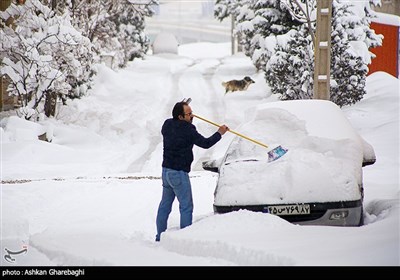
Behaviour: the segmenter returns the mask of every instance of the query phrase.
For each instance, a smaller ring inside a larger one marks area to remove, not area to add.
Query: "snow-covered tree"
[[[138,4],[139,2],[128,1],[125,3],[121,3],[120,11],[116,12],[110,19],[115,23],[117,34],[117,38],[121,46],[121,50],[117,53],[120,55],[119,64],[120,67],[125,66],[128,61],[131,61],[135,58],[141,58],[148,51],[150,44],[149,37],[144,33],[145,25],[145,21],[144,23],[145,16],[150,16],[154,14],[154,12],[151,7],[158,4],[158,1],[150,0],[152,1],[142,1],[142,4]]]
[[[335,15],[332,20],[332,30],[331,43],[332,49],[331,64],[331,78],[330,99],[337,104],[341,106],[354,103],[357,101],[361,100],[366,91],[365,90],[365,77],[368,71],[367,66],[363,64],[361,59],[351,45],[348,32],[346,29],[349,28],[349,19],[355,16],[348,10],[348,4],[342,5],[336,2],[333,6],[333,14]]]
[[[277,44],[275,48],[275,52],[268,61],[265,70],[265,77],[273,93],[277,93],[281,95],[280,97],[282,100],[305,99],[311,99],[313,95],[314,52],[312,46],[312,40],[307,27],[308,26],[302,25],[299,31],[293,29],[283,35],[278,36]]]
[[[225,12],[224,17],[231,12],[238,20],[238,15],[243,14],[247,15],[237,26],[237,32],[241,34],[242,42],[245,46],[245,54],[251,57],[254,64],[257,68],[265,71],[265,77],[274,94],[279,94],[282,99],[294,99],[313,98],[314,44],[316,5],[316,0],[251,0],[245,3],[252,12],[243,12],[243,5],[233,6],[230,0],[220,1],[220,5],[228,5],[225,10],[219,6],[219,10]],[[367,0],[354,2],[339,0],[333,0],[331,55],[331,100],[340,106],[352,104],[360,100],[365,93],[365,81],[368,70],[367,66],[374,55],[368,51],[368,48],[381,45],[381,39],[369,26],[373,13]],[[380,0],[372,0],[375,5]]]
[[[150,16],[154,14],[153,8],[158,4],[158,0],[120,0],[116,1],[110,0],[63,0],[57,2],[57,10],[69,10],[72,20],[74,26],[90,39],[93,44],[96,55],[96,60],[99,61],[102,54],[112,54],[114,57],[115,64],[121,67],[125,66],[127,62],[139,57],[143,57],[148,50],[150,42],[149,38],[144,32],[144,20],[146,16]],[[52,0],[42,0],[47,2],[48,5],[52,4]]]
[[[0,12],[0,16],[2,27],[0,31],[0,55],[2,59],[0,67],[1,74],[9,77],[11,82],[7,90],[9,94],[18,96],[21,103],[20,114],[27,119],[31,119],[44,111],[47,116],[54,115],[57,97],[66,98],[78,96],[84,93],[88,85],[90,78],[92,57],[91,52],[91,42],[71,25],[69,14],[57,15],[50,9],[36,0],[26,0],[25,5],[17,5],[13,4],[3,12]],[[6,26],[5,22],[10,18],[14,18],[14,26]]]
[[[246,7],[241,6],[239,15],[237,18],[238,23],[236,29],[240,39],[240,42],[243,46],[245,54],[251,57],[257,69],[264,69],[266,63],[272,54],[268,50],[264,40],[270,36],[275,36],[287,33],[290,30],[297,27],[300,23],[294,20],[285,6],[279,1],[273,0],[255,0],[248,2],[248,9],[252,12],[246,12]]]
[[[316,41],[314,29],[316,20],[316,10],[312,7],[316,7],[316,0],[281,0],[280,5],[285,10],[289,12],[292,17],[294,21],[307,25],[307,29],[312,40],[314,46]]]
[[[237,10],[242,4],[240,0],[216,0],[216,2],[214,8],[214,17],[219,20],[221,21],[228,17],[229,17],[233,16],[234,18],[237,16],[238,12]],[[247,0],[244,1],[247,2]]]
[[[330,100],[341,106],[353,104],[361,100],[366,92],[365,87],[368,70],[367,65],[371,63],[371,59],[375,56],[367,50],[371,47],[374,47],[382,44],[382,36],[378,36],[369,26],[373,15],[367,2],[361,3],[351,3],[335,0],[333,3],[333,14],[331,44],[332,48],[331,65],[331,75],[332,79],[331,84]]]
[[[234,32],[238,37],[239,44],[247,56],[252,57],[257,69],[263,68],[269,57],[264,51],[263,39],[273,34],[276,35],[283,34],[289,31],[296,23],[287,11],[282,11],[280,1],[272,0],[217,0],[214,9],[214,16],[221,21],[227,17],[232,16],[236,27]],[[284,10],[286,8],[282,6]]]

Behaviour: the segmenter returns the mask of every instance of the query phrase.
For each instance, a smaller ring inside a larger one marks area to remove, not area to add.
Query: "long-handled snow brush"
[[[274,161],[278,159],[287,153],[288,149],[284,148],[280,145],[273,149],[268,152],[268,162],[270,162]],[[258,141],[230,129],[228,131],[236,135],[252,142],[268,149],[269,149],[268,145],[262,143]],[[197,115],[193,114],[193,116],[206,122],[215,126],[220,127],[221,125],[204,118]],[[181,101],[186,103],[188,104],[193,100],[189,97],[190,98],[185,98]]]
[[[275,148],[269,151],[268,154],[268,162],[271,162],[276,160],[285,155],[288,150],[279,145]],[[262,143],[258,141],[239,133],[230,129],[228,131],[236,135],[252,142],[266,148],[269,148],[268,145]],[[193,116],[199,119],[218,127],[220,127],[220,125],[204,118],[194,114]]]

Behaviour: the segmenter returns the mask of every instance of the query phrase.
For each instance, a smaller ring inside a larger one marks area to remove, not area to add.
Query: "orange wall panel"
[[[380,23],[372,22],[371,24],[371,28],[374,29],[376,34],[382,34],[384,37],[382,42],[382,46],[370,49],[370,51],[376,55],[369,66],[369,71],[368,75],[378,71],[383,71],[389,73],[395,77],[399,78],[399,41],[399,26],[389,25]]]

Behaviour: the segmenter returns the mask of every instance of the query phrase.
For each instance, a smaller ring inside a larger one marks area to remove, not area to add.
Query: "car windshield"
[[[307,130],[305,126],[305,122],[300,120],[294,115],[287,111],[278,108],[268,109],[268,115],[264,114],[244,124],[238,128],[241,133],[267,146],[267,148],[240,137],[236,136],[228,147],[224,162],[228,164],[232,162],[253,160],[262,161],[267,161],[269,151],[282,143],[289,145],[294,145],[298,140],[307,136]]]
[[[229,164],[233,162],[240,161],[258,160],[262,160],[262,156],[260,159],[260,154],[264,153],[265,155],[268,151],[264,148],[260,148],[264,150],[260,152],[259,153],[260,147],[259,149],[256,145],[241,138],[237,138],[233,141],[232,141],[227,151],[225,161],[224,159],[225,164]]]

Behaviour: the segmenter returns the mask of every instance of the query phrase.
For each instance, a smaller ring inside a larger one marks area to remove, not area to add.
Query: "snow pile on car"
[[[215,205],[245,205],[343,201],[360,200],[359,185],[362,181],[363,141],[345,117],[338,106],[331,102],[318,100],[299,100],[269,103],[260,105],[249,113],[247,121],[237,130],[270,146],[272,150],[277,144],[289,149],[288,153],[278,160],[269,163],[267,155],[268,150],[239,137],[235,138],[228,149],[225,160],[220,167],[220,175],[215,196]]]

